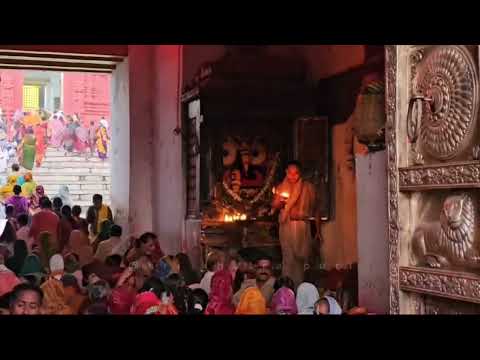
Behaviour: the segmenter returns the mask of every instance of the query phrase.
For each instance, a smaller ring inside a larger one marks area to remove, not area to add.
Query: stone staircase
[[[82,207],[82,214],[86,217],[86,210],[92,203],[92,196],[97,193],[103,196],[104,203],[110,204],[110,192],[111,176],[110,163],[109,159],[102,161],[96,156],[88,158],[84,155],[72,154],[66,154],[65,151],[52,148],[48,148],[42,164],[40,168],[34,168],[32,172],[36,184],[43,185],[47,195],[51,198],[57,194],[60,186],[68,185],[73,203]]]

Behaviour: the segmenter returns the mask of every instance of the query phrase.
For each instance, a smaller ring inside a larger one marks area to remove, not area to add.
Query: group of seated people
[[[141,315],[180,315],[185,314],[230,315],[303,314],[320,315],[327,314],[338,315],[343,313],[334,296],[320,296],[316,286],[309,282],[304,282],[296,288],[289,277],[280,277],[276,280],[272,275],[272,260],[267,255],[260,253],[253,258],[242,251],[235,255],[229,256],[222,252],[211,252],[206,263],[207,270],[201,277],[193,268],[189,257],[183,253],[165,256],[160,248],[158,239],[154,233],[148,232],[137,238],[124,238],[120,225],[105,223],[102,228],[107,228],[106,235],[98,241],[91,243],[81,230],[73,230],[68,241],[60,250],[46,256],[44,247],[34,242],[29,250],[24,240],[15,240],[13,255],[9,256],[6,247],[0,247],[0,314],[31,315],[37,314],[70,315],[84,314]],[[5,230],[0,237],[0,245],[6,241]]]

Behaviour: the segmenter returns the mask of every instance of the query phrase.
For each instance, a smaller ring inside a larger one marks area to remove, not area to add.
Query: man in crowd
[[[234,294],[233,299],[233,303],[236,307],[239,304],[241,297],[246,289],[254,286],[258,287],[267,302],[267,306],[270,304],[274,291],[275,278],[272,275],[272,262],[271,258],[267,255],[263,254],[259,254],[256,260],[255,265],[255,279],[248,279],[243,282],[241,287],[239,291]]]
[[[13,291],[10,300],[10,313],[13,315],[39,315],[43,299],[43,292],[39,288],[28,283],[23,283],[16,286]]]
[[[95,194],[92,199],[93,205],[88,208],[87,215],[87,221],[90,226],[90,232],[93,239],[100,233],[101,228],[101,224],[106,220],[113,222],[113,217],[112,212],[109,206],[103,204],[103,197],[99,194]]]
[[[35,243],[40,245],[40,234],[43,232],[48,232],[52,237],[51,239],[53,244],[58,244],[59,232],[60,220],[59,218],[52,209],[52,204],[50,200],[46,197],[42,197],[40,200],[40,211],[34,215],[33,214],[31,226],[29,233],[29,236],[33,237]]]

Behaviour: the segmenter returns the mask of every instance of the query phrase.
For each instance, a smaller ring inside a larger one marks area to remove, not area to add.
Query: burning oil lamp
[[[284,200],[287,200],[289,198],[290,194],[287,192],[281,192],[280,195]]]

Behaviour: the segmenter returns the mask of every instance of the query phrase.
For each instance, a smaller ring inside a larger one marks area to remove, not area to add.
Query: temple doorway
[[[123,107],[115,112],[113,99],[119,99],[118,82],[115,77],[117,65],[123,62],[124,58],[108,56],[75,54],[45,53],[34,51],[24,51],[2,50],[0,54],[0,136],[2,155],[0,178],[5,185],[13,164],[19,164],[21,174],[31,172],[35,183],[43,186],[45,194],[51,198],[63,193],[70,201],[70,205],[79,205],[84,217],[94,194],[102,195],[104,203],[109,204],[114,212],[118,207],[121,220],[124,220],[124,212],[112,195],[112,169],[116,168],[112,163],[116,161],[115,150],[122,133],[115,130],[116,114],[121,113],[119,122],[130,117]]]
[[[286,167],[292,159],[300,161],[304,179],[314,184],[318,196],[315,213],[301,220],[310,223],[312,243],[308,258],[304,259],[305,273],[319,288],[335,293],[345,310],[368,302],[369,312],[388,313],[388,270],[386,220],[386,159],[384,141],[384,46],[329,46],[254,46],[198,47],[187,51],[185,61],[188,66],[183,98],[186,135],[185,160],[187,199],[186,241],[194,244],[199,235],[204,256],[214,249],[229,251],[253,248],[268,252],[274,260],[274,270],[280,275],[285,264],[279,237],[278,213],[272,212],[271,205],[277,187],[284,181]],[[193,54],[210,59],[192,71]],[[358,62],[338,70],[338,65],[356,57]]]

